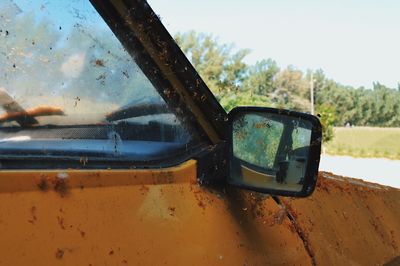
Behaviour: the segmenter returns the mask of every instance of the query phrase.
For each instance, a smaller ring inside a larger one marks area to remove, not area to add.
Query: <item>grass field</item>
[[[333,155],[347,155],[355,157],[382,157],[392,159],[400,159],[400,128],[386,128],[364,127],[355,127],[349,128],[339,127],[334,129],[335,135],[332,141],[324,145],[324,152]]]

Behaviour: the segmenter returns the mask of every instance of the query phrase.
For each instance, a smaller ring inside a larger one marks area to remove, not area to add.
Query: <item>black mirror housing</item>
[[[296,197],[305,197],[310,195],[314,190],[317,180],[322,138],[322,128],[319,119],[312,115],[288,110],[260,107],[236,107],[229,113],[228,136],[229,161],[228,170],[228,183],[238,187],[269,194]]]

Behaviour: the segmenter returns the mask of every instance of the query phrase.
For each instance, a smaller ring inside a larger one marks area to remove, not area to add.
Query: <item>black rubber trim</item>
[[[165,168],[179,165],[193,158],[207,150],[209,146],[207,143],[202,143],[190,148],[185,148],[175,152],[171,153],[164,157],[155,160],[141,161],[130,160],[130,158],[110,158],[89,156],[42,156],[38,155],[36,156],[0,155],[0,170],[21,170],[38,169],[42,170],[57,169],[154,169]]]

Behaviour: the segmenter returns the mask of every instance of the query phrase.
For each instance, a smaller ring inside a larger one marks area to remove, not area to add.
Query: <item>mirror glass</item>
[[[302,190],[308,164],[312,130],[313,126],[311,122],[298,117],[276,113],[254,112],[248,113],[240,113],[235,116],[232,122],[232,149],[230,171],[230,179],[231,183],[257,188],[283,190],[297,192]]]

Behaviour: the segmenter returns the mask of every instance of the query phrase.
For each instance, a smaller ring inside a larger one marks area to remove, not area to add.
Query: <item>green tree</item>
[[[336,119],[336,111],[334,106],[327,104],[317,105],[316,112],[322,125],[322,130],[323,141],[324,143],[328,142],[333,139],[334,135],[334,133],[333,129]]]
[[[178,44],[209,87],[218,99],[235,93],[240,89],[243,82],[247,75],[248,70],[247,66],[243,61],[244,57],[249,54],[250,51],[246,49],[235,51],[233,45],[220,44],[217,38],[211,35],[191,31],[187,33],[178,33],[175,35],[175,39]]]
[[[259,95],[268,96],[276,90],[276,76],[280,70],[276,62],[271,59],[266,59],[268,60],[263,60],[259,61],[254,65],[249,67],[248,75],[243,84],[244,90],[247,91],[251,91],[255,94]]]
[[[211,35],[192,32],[176,35],[176,40],[225,109],[229,110],[238,105],[250,105],[267,106],[291,109],[306,112],[310,111],[310,86],[311,72],[313,75],[315,110],[321,114],[321,121],[324,125],[324,140],[332,139],[332,126],[343,126],[347,124],[362,126],[380,126],[385,127],[400,126],[400,89],[391,89],[378,82],[373,83],[373,89],[357,88],[346,86],[326,77],[323,70],[309,71],[305,73],[292,66],[281,69],[273,59],[261,60],[253,65],[246,65],[243,60],[250,50],[240,50],[235,52],[232,45],[220,44],[219,39]]]
[[[275,85],[276,89],[270,95],[273,102],[280,106],[304,112],[310,110],[310,102],[309,97],[307,97],[309,89],[309,84],[308,80],[304,76],[303,72],[297,69],[292,66],[290,66],[285,69],[279,72],[276,76]]]

